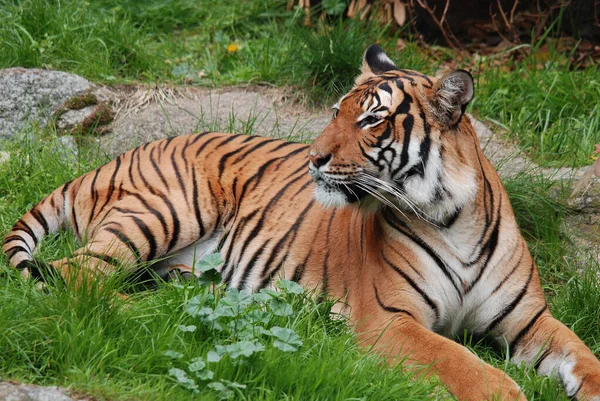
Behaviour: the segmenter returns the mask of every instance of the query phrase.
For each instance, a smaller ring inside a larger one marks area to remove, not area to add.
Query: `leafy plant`
[[[266,350],[266,347],[271,346],[285,352],[296,352],[303,344],[301,338],[292,329],[280,327],[274,324],[282,317],[290,317],[296,313],[290,299],[304,294],[304,289],[296,283],[286,280],[278,281],[277,286],[278,290],[264,289],[252,295],[248,290],[239,290],[232,288],[225,290],[223,286],[214,286],[220,282],[220,274],[216,273],[216,269],[222,262],[219,254],[212,254],[205,257],[196,264],[196,268],[210,277],[203,277],[196,283],[205,289],[186,302],[185,310],[195,324],[176,326],[182,333],[192,333],[199,329],[210,336],[221,339],[205,355],[195,357],[188,362],[184,369],[173,367],[169,369],[169,373],[181,386],[198,393],[199,380],[217,392],[222,400],[232,397],[237,389],[246,387],[241,384],[222,379],[213,381],[215,364],[238,364]],[[180,364],[184,362],[183,355],[175,351],[169,350],[164,354]]]

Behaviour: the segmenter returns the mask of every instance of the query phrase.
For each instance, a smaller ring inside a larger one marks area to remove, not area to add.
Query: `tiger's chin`
[[[382,205],[377,199],[365,192],[353,186],[347,186],[339,187],[329,185],[321,180],[316,180],[316,184],[314,194],[314,199],[326,208],[357,207],[367,214],[376,212]]]

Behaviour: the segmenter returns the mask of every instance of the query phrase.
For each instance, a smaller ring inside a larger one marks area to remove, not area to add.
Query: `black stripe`
[[[201,211],[199,205],[199,200],[198,187],[196,177],[196,173],[194,168],[192,168],[192,180],[193,186],[192,201],[194,208],[195,217],[200,229],[199,237],[202,238],[205,233],[205,228],[202,219]]]
[[[118,266],[120,262],[116,259],[108,255],[101,254],[87,250],[81,253],[82,256],[87,256],[95,258],[101,260],[106,263],[113,266]]]
[[[262,208],[262,212],[260,217],[258,221],[244,242],[239,253],[239,260],[242,259],[246,250],[250,244],[260,232],[262,228],[267,214],[270,210],[285,193],[294,183],[298,181],[302,177],[298,177],[283,186],[273,198],[271,198],[269,202],[266,206]],[[249,264],[245,267],[242,277],[248,277],[250,268],[251,269],[254,267]]]
[[[144,212],[132,209],[119,207],[117,206],[112,207],[112,209],[113,210],[114,210],[124,214],[128,214],[145,215],[146,213]]]
[[[163,195],[159,195],[160,197],[165,203],[170,210],[173,221],[173,230],[171,239],[167,247],[166,253],[168,254],[175,246],[179,238],[180,232],[180,221],[177,214],[176,210],[173,205],[167,197]]]
[[[141,170],[140,153],[138,153],[137,156],[137,167],[138,173],[143,182],[145,187],[154,195],[158,195],[161,193],[153,187],[146,179],[144,175]]]
[[[30,213],[35,219],[42,227],[44,231],[44,235],[48,234],[49,232],[49,227],[46,219],[43,214],[39,210],[38,212],[37,207],[32,209],[31,209]]]
[[[171,161],[177,180],[180,187],[182,191],[182,195],[186,200],[186,204],[187,202],[189,206],[189,203],[186,194],[188,193],[187,192],[183,178],[177,166],[176,158],[175,155],[175,151],[173,151],[171,155]]]
[[[157,246],[156,239],[154,235],[147,225],[139,218],[135,216],[129,216],[135,223],[146,238],[149,245],[149,250],[148,255],[146,260],[155,260],[157,251]]]
[[[409,148],[412,131],[414,124],[414,117],[410,114],[406,114],[406,115],[402,123],[404,134],[402,150],[401,149],[400,163],[398,167],[394,169],[391,175],[394,180],[397,174],[408,164],[409,160]]]
[[[234,269],[234,265],[231,260],[232,253],[234,246],[238,241],[238,237],[242,234],[243,229],[247,227],[247,222],[256,216],[260,210],[260,208],[258,208],[253,211],[241,219],[235,228],[232,235],[228,238],[230,238],[229,246],[225,254],[224,261],[225,259],[221,272],[223,276],[223,281],[228,284],[232,276]]]
[[[399,69],[397,70],[401,72],[405,75],[406,75],[410,77],[416,77],[421,78],[425,80],[430,84],[428,85],[433,85],[433,84],[430,78],[426,75],[419,73],[415,71],[407,70],[403,69]],[[407,78],[408,79],[409,78],[405,77],[403,78]]]
[[[12,231],[16,231],[18,230],[23,231],[29,235],[32,239],[34,243],[34,248],[36,244],[37,246],[38,240],[32,229],[29,226],[29,225],[22,220],[21,220],[17,223],[16,223],[12,230]]]
[[[120,231],[116,229],[111,227],[108,227],[104,229],[113,234],[124,244],[131,250],[135,257],[137,261],[141,261],[141,255],[138,249],[135,245],[130,239],[129,237],[128,237]]]
[[[455,211],[445,222],[441,223],[442,227],[446,229],[450,229],[454,224],[456,222],[462,211],[462,207],[455,210]]]
[[[490,332],[496,328],[500,324],[504,318],[514,310],[521,300],[525,294],[527,290],[532,279],[534,268],[534,264],[532,263],[527,281],[517,295],[509,304],[504,306],[502,310],[496,316],[484,332]]]
[[[537,373],[541,364],[546,358],[552,354],[552,341],[551,339],[550,343],[538,358],[533,366],[534,369]]]
[[[404,175],[405,179],[414,175],[418,175],[423,178],[426,170],[430,154],[431,143],[430,132],[430,127],[426,119],[425,115],[423,111],[420,111],[420,116],[423,122],[424,127],[425,135],[423,142],[421,142],[418,156],[418,160],[416,164],[407,171]]]
[[[72,184],[73,180],[70,181],[63,184],[62,192],[63,200],[66,199],[66,193],[71,184]]]
[[[196,157],[198,157],[201,152],[212,142],[220,138],[218,135],[207,140],[197,149],[196,153]]]
[[[498,214],[497,219],[491,234],[488,240],[482,248],[482,251],[475,260],[471,261],[471,263],[465,265],[466,267],[474,265],[477,262],[485,255],[485,259],[482,264],[476,277],[470,284],[465,291],[465,293],[469,293],[479,281],[487,269],[486,269],[496,250],[498,242],[499,232],[501,217],[499,213]]]
[[[201,133],[199,133],[194,135],[192,135],[196,137],[186,146],[191,146],[193,145],[199,140],[206,135],[212,133],[211,131],[206,131]]]
[[[242,144],[247,143],[255,139],[262,138],[254,135],[247,135],[247,139],[246,137],[241,143]]]
[[[185,152],[190,144],[192,138],[191,136],[186,139],[186,141],[183,146],[181,146],[180,158],[183,160],[186,173],[187,174],[189,174],[189,164],[187,159],[185,156]],[[172,153],[175,153],[175,149],[174,152]]]
[[[403,277],[409,284],[424,300],[427,304],[434,312],[437,320],[439,319],[439,311],[437,306],[426,293],[426,292],[419,287],[408,275],[396,266],[389,260],[387,258],[381,249],[381,255],[386,263],[395,271]]]
[[[134,149],[130,155],[130,159],[128,171],[129,178],[131,183],[135,189],[138,189],[133,176],[133,167],[135,163],[135,154],[139,151],[139,147],[135,149]]]
[[[284,155],[278,158],[280,162],[276,167],[274,170],[277,171],[282,164],[286,161],[292,160],[292,157],[300,153],[305,151],[308,147],[308,145],[306,145],[292,151],[291,151]],[[306,163],[308,163],[308,160],[306,160]]]
[[[29,269],[32,263],[32,261],[28,259],[24,260],[23,260],[16,265],[15,268],[18,270]]]
[[[286,181],[291,178],[295,175],[301,172],[304,174],[308,171],[308,161],[307,161],[301,165],[295,170],[293,171],[284,178],[283,177],[283,181]]]
[[[219,226],[220,225],[222,216],[219,210],[219,204],[218,199],[215,199],[215,201],[217,205],[216,211],[217,213],[216,220],[214,224],[214,226],[217,230]],[[215,193],[212,187],[211,181],[209,180],[207,180],[208,186],[209,191],[207,192],[211,195]]]
[[[328,292],[329,270],[330,247],[327,247],[326,254],[323,261],[322,292],[324,294]],[[331,237],[331,229],[337,210],[338,209],[333,209],[330,218],[328,222],[326,236],[326,244],[332,244]]]
[[[509,346],[510,355],[515,355],[516,348],[519,346],[519,343],[522,339],[531,329],[535,323],[548,307],[545,304],[532,318],[528,323],[515,337]]]
[[[241,276],[240,282],[237,288],[241,289],[245,288],[247,280],[256,264],[258,260],[265,250],[270,243],[272,239],[268,239],[268,240],[259,246],[252,256],[249,261],[246,265],[242,273],[242,278]]]
[[[152,213],[160,222],[163,229],[163,231],[165,238],[168,238],[168,226],[166,221],[162,213],[148,204],[148,202],[139,194],[135,193],[131,194],[138,199],[146,209]]]
[[[10,235],[4,238],[3,243],[5,245],[10,242],[13,241],[21,241],[27,245],[27,244],[26,240],[19,235],[13,234],[15,235]]]
[[[260,288],[263,288],[267,286],[274,274],[281,268],[283,261],[277,265],[275,269],[271,270],[271,265],[274,263],[275,259],[279,254],[280,249],[287,241],[290,235],[291,235],[289,243],[293,243],[297,237],[298,229],[308,212],[314,205],[315,200],[311,200],[307,206],[302,211],[299,216],[282,238],[277,243],[272,249],[270,255],[265,264],[261,273],[262,281]],[[284,258],[286,255],[284,252]]]
[[[379,161],[368,155],[361,143],[359,140],[358,145],[362,155],[373,164],[378,167],[379,170],[382,170],[383,167]]]
[[[229,134],[227,138],[223,141],[217,145],[215,146],[215,150],[231,142],[241,136],[238,134]]]
[[[389,83],[384,81],[384,82],[379,85],[378,88],[383,90],[391,95],[392,95],[393,92],[391,87],[390,87]]]
[[[121,157],[119,156],[115,161],[116,165],[115,169],[110,179],[108,192],[104,203],[100,209],[98,211],[98,215],[100,215],[106,206],[107,206],[111,199],[114,193],[115,189],[115,183],[116,177],[121,166]]]
[[[225,165],[226,165],[228,159],[235,155],[239,152],[246,148],[249,145],[246,145],[242,147],[239,147],[221,156],[218,166],[218,177],[219,181],[221,179],[225,169]]]
[[[501,281],[495,288],[492,292],[492,294],[496,293],[506,282],[514,273],[521,264],[521,262],[525,253],[525,247],[524,242],[521,242],[521,252],[520,256],[518,260],[514,265],[513,269],[506,275],[505,275]]]
[[[437,253],[423,240],[419,236],[415,234],[407,227],[405,223],[400,220],[390,212],[388,211],[384,216],[385,221],[393,228],[411,240],[427,253],[434,261],[451,283],[462,301],[463,297],[462,293],[459,289],[445,263]]]
[[[73,199],[71,214],[73,219],[73,226],[75,235],[78,237],[80,236],[79,233],[80,231],[77,219],[77,215],[75,207],[76,201],[75,203],[75,199]]]
[[[93,218],[95,215],[95,211],[97,204],[98,196],[98,192],[96,188],[96,182],[100,172],[103,166],[96,169],[93,180],[92,180],[90,188],[92,193],[92,199],[93,205],[88,221],[88,227],[91,222]]]
[[[265,170],[271,165],[276,162],[280,158],[275,158],[269,160],[260,166],[260,167],[256,173],[248,180],[244,183],[240,197],[240,199],[244,199],[244,196],[246,193],[250,184],[258,180],[258,177],[263,175]],[[257,184],[255,184],[253,188],[254,189],[255,189]]]
[[[386,311],[392,313],[403,313],[409,315],[409,316],[414,318],[415,317],[411,313],[406,310],[398,308],[391,306],[385,305],[382,301],[379,295],[377,287],[373,283],[373,288],[375,293],[376,299],[380,307]]]
[[[298,143],[285,141],[269,151],[269,153],[274,153],[286,147],[293,145],[298,145],[296,144]]]
[[[162,148],[163,151],[167,151],[166,150],[169,145],[177,136],[172,136],[163,140],[164,144],[164,146]]]
[[[30,255],[30,251],[22,246],[18,245],[16,245],[6,250],[5,253],[8,257],[12,259],[13,256],[19,252],[24,252],[29,255]]]
[[[169,187],[169,186],[157,163],[154,157],[154,153],[157,151],[157,147],[155,147],[150,151],[149,158],[149,159],[153,167],[153,168],[168,191]]]
[[[246,150],[245,152],[241,154],[234,160],[233,164],[235,164],[243,160],[246,156],[263,147],[275,141],[279,141],[276,139],[264,139],[264,140]]]

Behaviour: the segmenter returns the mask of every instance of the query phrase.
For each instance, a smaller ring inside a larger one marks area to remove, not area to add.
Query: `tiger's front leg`
[[[485,400],[512,401],[516,400],[526,401],[525,397],[515,382],[502,371],[491,366],[484,362],[472,353],[465,347],[428,329],[417,322],[410,312],[394,308],[370,320],[359,329],[363,341],[385,356],[388,361],[392,363],[402,362],[420,368],[424,368],[427,374],[436,374],[452,394],[462,401],[480,401]]]
[[[521,322],[513,328],[511,335],[506,337],[510,342],[510,348],[513,362],[517,364],[524,362],[529,366],[533,366],[539,374],[558,377],[562,383],[568,396],[578,400],[595,401],[600,401],[600,362],[585,344],[578,338],[576,334],[551,315],[544,304],[538,310],[536,314]]]

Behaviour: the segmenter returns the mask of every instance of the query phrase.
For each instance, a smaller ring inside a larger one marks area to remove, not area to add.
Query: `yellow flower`
[[[238,45],[234,43],[230,43],[227,48],[227,50],[229,53],[233,53],[237,52],[240,48],[239,45]]]

